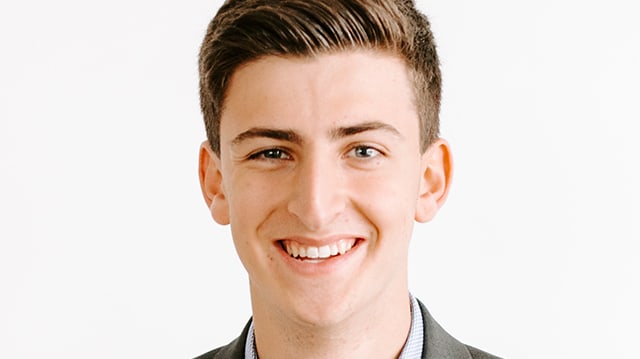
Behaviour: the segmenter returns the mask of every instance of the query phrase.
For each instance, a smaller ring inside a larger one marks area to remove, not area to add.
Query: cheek
[[[232,237],[238,256],[243,264],[248,273],[256,273],[264,256],[264,251],[261,251],[261,242],[257,240],[257,232],[260,225],[264,220],[266,211],[265,207],[264,192],[259,189],[254,183],[240,179],[234,179],[234,186],[229,188],[228,195],[230,218],[230,226]]]
[[[390,212],[392,208],[396,210],[402,208],[409,210],[409,205],[414,205],[419,193],[419,175],[417,170],[417,166],[406,166],[402,167],[395,165],[374,173],[365,174],[351,181],[352,192],[359,192],[359,196],[367,200],[371,206],[386,207]]]
[[[259,176],[238,175],[231,178],[232,186],[229,186],[228,197],[232,233],[240,239],[247,241],[257,234],[261,224],[270,216],[274,209],[281,200],[282,192],[282,187],[276,183],[268,176]]]
[[[228,189],[230,212],[237,217],[251,217],[246,215],[259,210],[261,204],[265,203],[265,199],[269,197],[269,183],[263,178],[258,179],[256,176],[238,174],[232,177],[229,183]]]
[[[410,171],[388,171],[390,172],[363,177],[353,185],[351,191],[359,206],[380,231],[392,231],[398,234],[411,231],[415,213],[419,182],[417,174]]]

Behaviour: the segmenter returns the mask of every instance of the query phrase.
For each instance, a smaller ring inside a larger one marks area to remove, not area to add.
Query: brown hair
[[[313,56],[324,53],[358,49],[369,49],[389,52],[404,59],[410,69],[414,84],[415,102],[420,120],[421,140],[421,150],[425,151],[439,135],[439,112],[441,92],[441,77],[435,43],[427,18],[415,8],[414,0],[227,0],[210,23],[200,50],[199,64],[201,109],[203,113],[208,140],[214,153],[220,154],[219,127],[228,83],[234,72],[239,66],[268,55],[285,56]]]

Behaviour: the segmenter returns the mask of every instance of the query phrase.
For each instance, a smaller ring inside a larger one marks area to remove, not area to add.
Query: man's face
[[[249,275],[254,311],[267,311],[271,316],[320,325],[336,323],[391,293],[407,293],[407,255],[414,219],[427,220],[424,210],[425,193],[429,191],[429,150],[424,156],[420,152],[419,123],[413,99],[412,85],[404,62],[387,54],[375,52],[345,52],[309,58],[266,57],[240,67],[231,78],[220,125],[220,158],[208,150],[203,150],[203,190],[210,203],[214,218],[221,224],[230,223],[234,242],[239,256]]]

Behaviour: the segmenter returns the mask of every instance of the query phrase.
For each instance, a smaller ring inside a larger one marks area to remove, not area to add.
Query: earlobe
[[[202,193],[205,201],[211,212],[213,219],[218,223],[222,225],[229,224],[229,216],[228,203],[223,189],[222,182],[221,162],[218,155],[211,150],[209,143],[206,141],[200,146],[199,163],[199,177]]]
[[[422,223],[430,221],[434,217],[438,210],[445,202],[450,188],[453,170],[452,158],[449,145],[444,139],[437,139],[425,152],[422,156],[422,160],[420,186],[420,191],[416,207],[415,220]]]

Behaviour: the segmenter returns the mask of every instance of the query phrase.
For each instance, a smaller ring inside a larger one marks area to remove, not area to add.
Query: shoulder
[[[466,345],[468,351],[471,356],[471,358],[476,359],[500,359],[499,357],[489,354],[483,351],[471,346]]]
[[[213,350],[199,356],[194,359],[244,359],[244,352],[237,349],[243,345],[239,345],[238,339],[237,339],[227,345]]]
[[[438,359],[442,358],[459,359],[499,359],[499,358],[471,346],[466,345],[460,342],[443,329],[432,317],[423,303],[419,301],[421,312],[423,319],[424,336],[425,340],[423,350],[423,359]]]
[[[222,347],[221,347],[208,352],[199,356],[193,359],[213,359],[218,357],[218,353],[222,350]]]
[[[199,356],[194,359],[244,359],[244,351],[248,333],[250,327],[251,319],[242,331],[241,335],[227,345],[220,347]]]

